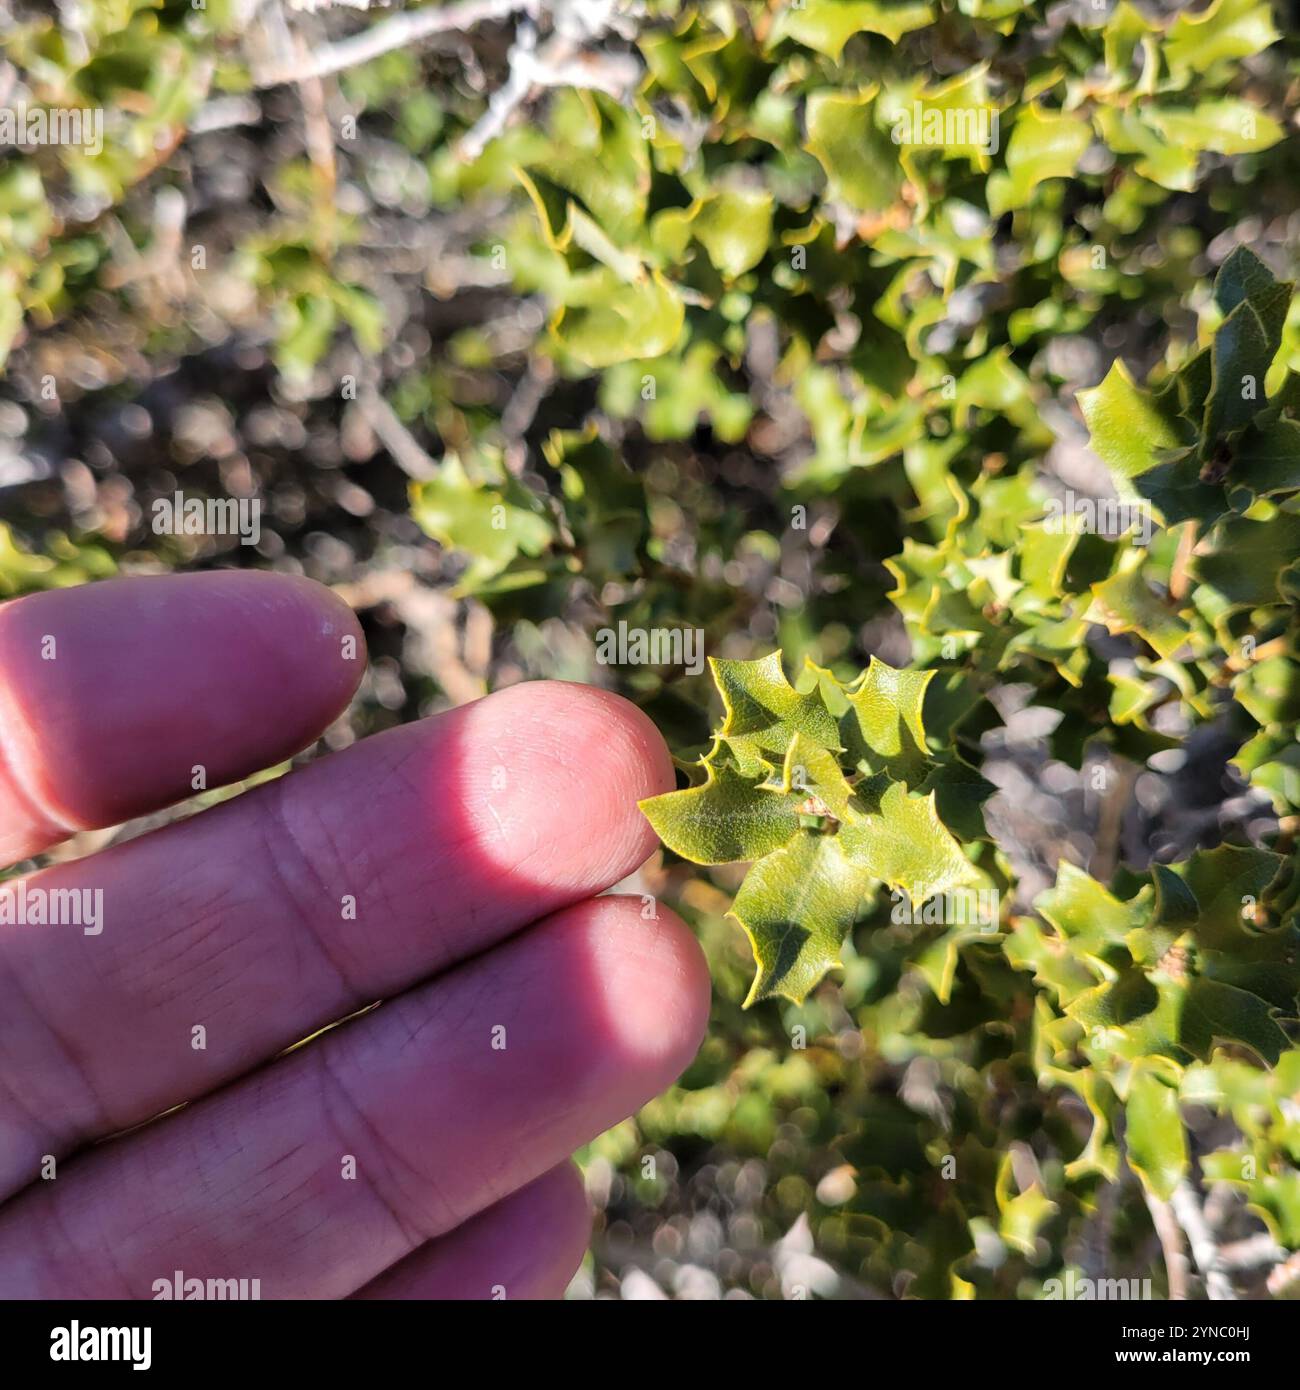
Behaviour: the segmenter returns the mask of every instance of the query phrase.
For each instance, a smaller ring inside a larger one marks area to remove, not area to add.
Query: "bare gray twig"
[[[366,387],[358,400],[367,421],[398,466],[412,478],[418,481],[427,480],[437,475],[437,464],[409,431],[386,400],[375,390]]]
[[[1219,1250],[1221,1266],[1227,1270],[1251,1270],[1274,1264],[1285,1259],[1288,1253],[1275,1242],[1271,1234],[1265,1231],[1224,1245]]]
[[[1173,1192],[1170,1204],[1178,1222],[1187,1235],[1193,1257],[1204,1280],[1208,1297],[1215,1301],[1229,1301],[1237,1298],[1232,1282],[1223,1265],[1218,1245],[1205,1219],[1199,1197],[1189,1182],[1183,1180]]]
[[[490,141],[502,133],[514,112],[542,88],[568,87],[597,90],[621,100],[636,83],[642,69],[632,54],[589,51],[583,46],[609,32],[622,32],[617,0],[586,0],[586,3],[555,7],[555,32],[538,48],[536,27],[529,21],[523,21],[509,55],[510,74],[505,84],[492,95],[486,112],[458,143],[457,156],[468,163],[478,157]]]
[[[255,87],[262,88],[327,76],[371,60],[395,49],[416,44],[436,35],[462,32],[486,21],[505,19],[519,11],[535,16],[540,7],[540,0],[456,0],[452,3],[397,13],[346,38],[311,52],[303,59],[279,65],[269,65],[254,72]]]
[[[1190,1283],[1191,1265],[1184,1248],[1182,1231],[1170,1204],[1154,1196],[1143,1187],[1143,1193],[1162,1249],[1167,1275],[1170,1301],[1182,1301],[1188,1298]]]

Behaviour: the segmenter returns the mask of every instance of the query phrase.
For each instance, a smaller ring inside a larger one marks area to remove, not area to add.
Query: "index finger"
[[[365,644],[353,613],[327,589],[299,576],[224,571],[197,575],[127,578],[29,596],[0,605],[0,865],[28,858],[76,831],[110,826],[160,808],[202,789],[220,787],[282,760],[303,749],[347,706],[365,668]]]

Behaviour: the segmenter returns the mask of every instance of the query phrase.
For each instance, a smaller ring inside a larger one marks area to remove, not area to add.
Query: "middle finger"
[[[91,937],[74,927],[38,925],[0,927],[0,1196],[38,1178],[44,1155],[62,1156],[83,1141],[125,1129],[238,1075],[317,1029],[484,948],[540,916],[611,886],[649,856],[654,838],[635,801],[673,785],[668,754],[647,718],[627,702],[588,687],[539,682],[513,688],[424,722],[385,733],[192,819],[28,880],[42,889],[88,885],[103,890],[103,931]]]
[[[683,923],[663,908],[657,921],[642,920],[640,899],[603,897],[576,905],[180,1113],[74,1161],[56,1181],[38,1184],[0,1210],[0,1297],[148,1297],[159,1278],[258,1278],[267,1298],[338,1298],[357,1290],[404,1257],[537,1177],[671,1083],[693,1056],[707,1021],[711,985],[700,949]]]

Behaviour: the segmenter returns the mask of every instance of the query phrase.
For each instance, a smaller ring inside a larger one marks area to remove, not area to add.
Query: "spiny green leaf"
[[[997,788],[971,766],[955,756],[951,760],[934,764],[923,781],[916,789],[921,796],[933,794],[937,811],[944,825],[964,842],[988,838],[988,833],[982,810],[983,805]]]
[[[1300,718],[1300,667],[1286,655],[1278,654],[1262,659],[1257,659],[1233,680],[1233,693],[1238,703],[1260,724],[1288,729],[1288,738],[1293,737],[1295,724]]]
[[[1237,305],[1216,332],[1212,347],[1212,381],[1202,429],[1202,456],[1206,458],[1221,434],[1245,428],[1262,408],[1265,394],[1265,379],[1274,353],[1259,315],[1248,300]]]
[[[704,201],[693,223],[693,234],[704,247],[713,265],[726,279],[735,279],[758,264],[766,253],[771,235],[773,198],[768,191],[733,189],[714,194]]]
[[[781,653],[777,651],[762,659],[749,661],[709,659],[713,676],[727,712],[720,734],[735,755],[742,771],[752,772],[767,764],[775,765],[783,761],[790,742],[796,733],[802,733],[820,747],[837,751],[840,745],[837,724],[816,692],[801,694],[790,686],[781,667]]]
[[[783,5],[778,11],[769,41],[770,46],[788,37],[833,59],[838,60],[848,39],[859,32],[880,33],[895,42],[905,33],[923,27],[932,21],[932,8],[927,0],[804,0],[803,5]]]
[[[1177,874],[1166,865],[1154,864],[1152,870],[1155,893],[1155,921],[1163,926],[1180,927],[1197,920],[1201,914],[1202,908],[1193,889]]]
[[[750,1000],[780,993],[798,1001],[838,958],[842,939],[857,915],[864,892],[878,881],[904,893],[913,907],[986,880],[970,861],[937,812],[936,791],[949,796],[953,819],[973,824],[982,833],[978,807],[993,787],[964,763],[946,782],[932,774],[957,764],[925,755],[921,706],[933,673],[898,671],[878,661],[846,691],[826,669],[807,665],[798,690],[788,685],[777,652],[757,661],[712,660],[712,670],[725,707],[724,723],[706,759],[703,785],[646,800],[641,807],[668,847],[698,863],[754,860],[733,908],[754,943],[758,974]],[[912,792],[896,775],[915,758],[933,777],[923,793]],[[833,707],[856,736],[860,749],[841,749]],[[950,988],[956,958],[944,967]],[[820,818],[800,829],[799,816]],[[881,769],[863,776],[863,766]]]
[[[1157,464],[1159,451],[1177,447],[1180,441],[1170,420],[1158,410],[1150,394],[1137,387],[1123,362],[1117,358],[1100,386],[1078,392],[1078,400],[1091,436],[1091,446],[1116,478],[1132,479]]]
[[[1196,187],[1198,160],[1197,147],[1174,142],[1168,131],[1156,118],[1156,111],[1144,107],[1136,109],[1107,107],[1097,112],[1097,124],[1106,143],[1115,153],[1139,156],[1134,163],[1135,172],[1164,188],[1177,191],[1188,191]]]
[[[1300,555],[1300,516],[1282,511],[1266,521],[1232,517],[1218,523],[1201,554],[1196,556],[1189,570],[1199,582],[1211,588],[1232,608],[1252,608],[1282,602],[1278,582],[1281,569]]]
[[[663,842],[676,853],[698,864],[717,864],[761,858],[788,841],[799,828],[798,796],[764,787],[756,780],[744,777],[726,762],[706,764],[706,781],[700,786],[645,799],[638,804]]]
[[[585,367],[600,368],[631,359],[655,357],[670,350],[678,339],[684,320],[684,306],[676,290],[657,272],[635,284],[626,283],[616,272],[605,265],[570,279],[563,302],[551,326],[555,340]]]
[[[990,211],[995,215],[1026,206],[1032,199],[1039,185],[1048,179],[1074,176],[1079,160],[1093,140],[1091,124],[1077,113],[1055,113],[1032,104],[1020,110],[1016,118],[1006,152],[1007,174],[990,176],[987,186]]]
[[[1137,1061],[1158,1056],[1178,1068],[1196,1058],[1207,1060],[1221,1043],[1251,1049],[1265,1064],[1275,1064],[1289,1044],[1277,1017],[1294,1017],[1300,984],[1300,932],[1288,924],[1263,930],[1252,927],[1243,914],[1253,913],[1278,871],[1279,856],[1257,849],[1222,846],[1212,851],[1197,851],[1187,863],[1153,870],[1153,886],[1124,903],[1074,870],[1062,873],[1056,889],[1039,897],[1037,906],[1063,933],[1067,949],[1103,980],[1093,988],[1059,995],[1066,1014],[1084,1029],[1091,1056]],[[1018,952],[1041,971],[1041,948],[1035,953]]]
[[[856,919],[871,876],[846,856],[841,837],[803,830],[785,846],[753,865],[733,903],[732,912],[751,940],[758,969],[745,1005],[779,994],[799,1003],[828,970],[840,964],[840,946]]]
[[[1227,845],[1221,845],[1211,850],[1197,850],[1186,863],[1171,867],[1171,872],[1181,878],[1198,903],[1198,935],[1203,945],[1220,949],[1239,949],[1249,936],[1247,917],[1251,919],[1266,890],[1277,876],[1283,861],[1280,855],[1265,849]]]
[[[1248,1188],[1250,1205],[1264,1218],[1276,1240],[1289,1249],[1300,1247],[1300,1171],[1292,1168],[1277,1174],[1263,1172]]]
[[[1161,1057],[1177,1064],[1191,1060],[1191,1054],[1180,1042],[1181,989],[1166,977],[1157,980],[1143,968],[1128,968],[1102,984],[1075,997],[1065,1008],[1067,1015],[1085,1030],[1087,1046],[1104,1057],[1137,1061],[1147,1057]]]
[[[553,538],[553,529],[538,500],[487,460],[483,460],[500,486],[482,485],[471,481],[459,457],[449,454],[440,467],[438,477],[412,484],[409,491],[411,515],[419,526],[446,547],[467,551],[473,557],[459,585],[461,592],[473,592],[501,574],[521,553],[532,557],[542,554]]]
[[[1179,13],[1169,28],[1163,51],[1172,76],[1180,85],[1207,71],[1213,63],[1250,56],[1263,50],[1278,38],[1267,0],[1214,0],[1209,7],[1198,13]]]
[[[1088,617],[1103,623],[1111,633],[1136,632],[1163,657],[1171,657],[1183,646],[1191,631],[1170,601],[1160,598],[1147,583],[1141,551],[1128,551],[1123,556],[1117,572],[1109,579],[1093,586],[1094,603]]]
[[[1192,982],[1187,988],[1180,1018],[1179,1041],[1192,1053],[1203,1060],[1209,1058],[1216,1043],[1235,1043],[1250,1049],[1266,1064],[1275,1065],[1289,1044],[1288,1036],[1275,1020],[1270,1005],[1256,994],[1213,979],[1201,978]]]
[[[1223,154],[1237,154],[1269,148],[1283,137],[1282,127],[1265,112],[1245,101],[1233,97],[1197,103],[1189,108],[1157,106],[1146,117],[1172,144],[1194,151],[1211,151]]]
[[[784,759],[782,788],[785,793],[799,797],[815,799],[810,814],[828,814],[842,821],[848,816],[852,791],[834,755],[801,733],[796,733],[791,740]]]
[[[1281,418],[1247,431],[1234,450],[1233,475],[1260,496],[1300,491],[1300,422]]]
[[[1176,1090],[1149,1069],[1139,1069],[1131,1078],[1126,1106],[1126,1140],[1129,1164],[1138,1174],[1149,1191],[1162,1200],[1168,1200],[1179,1183],[1186,1175],[1188,1163],[1186,1139]]]
[[[1044,930],[1042,924],[1032,917],[1013,918],[1010,934],[1004,941],[1004,952],[1016,968],[1033,972],[1037,983],[1052,991],[1056,996],[1056,1002],[1063,1007],[1095,984],[1095,972],[1072,952],[1068,943],[1060,937]]]
[[[852,812],[839,832],[847,857],[867,868],[871,876],[905,892],[916,907],[927,898],[978,881],[979,876],[937,814],[934,793],[924,796],[908,791],[904,785],[880,775],[855,789],[855,803],[863,809]]]
[[[926,692],[935,672],[896,670],[873,656],[861,681],[848,695],[853,717],[843,722],[844,739],[850,758],[861,764],[868,774],[887,770],[892,777],[912,783],[924,777],[929,761],[922,711]]]
[[[1260,317],[1272,354],[1278,347],[1294,287],[1292,282],[1279,282],[1264,262],[1246,246],[1238,245],[1224,261],[1215,279],[1214,300],[1227,319],[1240,304],[1249,302]]]
[[[806,121],[808,136],[806,148],[820,162],[827,176],[827,196],[862,212],[880,212],[892,205],[903,182],[897,148],[874,119],[874,90],[855,95],[831,91],[815,91],[808,99]]]
[[[999,1213],[998,1234],[1011,1246],[1027,1255],[1036,1255],[1040,1229],[1058,1209],[1057,1204],[1047,1197],[1038,1181],[1032,1183],[1023,1191],[1012,1196],[1011,1186],[1014,1179],[1012,1155],[1007,1153],[1000,1164],[995,1187],[995,1192]]]
[[[1082,958],[1105,962],[1113,958],[1117,947],[1131,930],[1143,920],[1142,909],[1121,901],[1087,873],[1066,861],[1058,865],[1056,885],[1035,898],[1034,907],[1070,944],[1071,950]]]

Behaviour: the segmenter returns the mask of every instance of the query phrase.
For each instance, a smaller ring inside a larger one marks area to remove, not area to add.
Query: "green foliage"
[[[43,553],[34,554],[17,543],[10,528],[0,522],[0,600],[41,589],[67,587],[112,576],[116,568],[110,556],[100,546],[78,544],[61,534],[47,535]]]
[[[921,714],[930,674],[899,672],[877,660],[848,688],[808,662],[801,692],[789,686],[776,653],[760,661],[714,661],[711,667],[727,713],[712,750],[699,764],[704,780],[697,786],[644,801],[641,808],[670,849],[700,865],[755,860],[732,910],[752,942],[759,969],[746,1003],[780,994],[799,1004],[829,968],[840,964],[840,944],[859,917],[863,898],[877,882],[887,884],[919,911],[927,899],[979,883],[980,877],[939,815],[934,786],[979,777],[958,759],[940,763],[929,756]]]
[[[1121,1132],[1129,1165],[1156,1197],[1167,1199],[1189,1168],[1178,1086],[1188,1064],[1244,1049],[1269,1065],[1292,1052],[1285,1023],[1296,1018],[1300,937],[1284,900],[1272,925],[1260,930],[1281,858],[1266,852],[1223,847],[1172,871],[1160,868],[1122,900],[1065,864],[1057,888],[1037,903],[1043,919],[1018,918],[1001,939],[1009,964],[1035,974],[1035,1059],[1040,1085],[1077,1092],[1093,1115],[1092,1134],[1064,1172],[1075,1180],[1116,1179]],[[979,877],[929,802],[929,817],[901,818],[934,774],[922,716],[925,688],[936,671],[896,672],[879,662],[847,689],[810,664],[799,693],[789,688],[773,656],[757,663],[714,663],[727,717],[703,766],[705,784],[645,803],[645,810],[670,849],[696,862],[755,860],[731,909],[751,939],[759,969],[746,1003],[777,993],[798,1001],[839,958],[843,938],[868,912],[875,880],[927,898]],[[1135,545],[1093,545],[1089,564],[1075,564],[1078,530],[1047,526],[1034,490],[985,477],[966,493],[947,478],[954,512],[939,545],[904,542],[894,595],[923,660],[964,653],[976,688],[992,673],[1047,661],[1076,689],[1092,683],[1098,663],[1083,640],[1089,621],[1138,635],[1154,652],[1150,668],[1169,680],[1180,652],[1213,657],[1216,635],[1193,606],[1170,603],[1168,561]],[[1100,456],[1165,520],[1188,521],[1187,502],[1172,514],[1148,474],[1226,448],[1255,460],[1261,428],[1277,430],[1279,410],[1266,399],[1248,413],[1232,403],[1252,371],[1261,387],[1276,352],[1291,286],[1278,287],[1252,254],[1239,249],[1222,268],[1215,297],[1224,317],[1207,351],[1214,369],[1200,398],[1193,393],[1195,361],[1164,384],[1159,400],[1137,389],[1120,366],[1081,403]],[[1195,573],[1241,604],[1280,603],[1278,573],[1297,553],[1287,514],[1266,501],[1294,488],[1282,466],[1253,488],[1281,536],[1241,534],[1197,557]],[[1056,1208],[1038,1188],[1001,1200],[999,1230],[1010,1244],[1032,1253],[1037,1230]],[[960,949],[980,936],[963,922],[917,960],[941,998],[949,997]],[[1244,470],[1232,479],[1196,480],[1202,525],[1222,537],[1228,488],[1248,486],[1260,473]],[[1120,746],[1135,747],[1124,725],[1145,729],[1150,701],[1108,672]],[[1237,325],[1260,304],[1273,328],[1244,339]],[[1192,694],[1200,672],[1193,666],[1173,688]],[[1221,550],[1234,556],[1219,576],[1208,562]],[[1159,401],[1183,403],[1183,423]],[[978,774],[949,751],[946,765]],[[831,711],[838,715],[838,740],[825,727]],[[1260,1211],[1276,1212],[1272,1191]]]
[[[509,476],[497,458],[483,457],[480,478],[471,478],[454,454],[443,461],[438,478],[410,486],[411,515],[420,527],[446,546],[466,550],[472,557],[459,585],[462,592],[482,592],[502,575],[520,555],[536,557],[549,546],[554,532],[538,499],[519,487]],[[516,570],[511,577],[513,583],[531,582],[532,574]]]
[[[1223,264],[1215,283],[1210,341],[1146,389],[1136,385],[1118,362],[1098,388],[1079,395],[1094,447],[1120,486],[1167,524],[1183,526],[1191,556],[1187,571],[1193,583],[1181,604],[1169,590],[1170,575],[1155,558],[1137,555],[1123,561],[1124,572],[1096,591],[1111,630],[1135,631],[1164,658],[1178,660],[1168,673],[1188,693],[1230,683],[1238,703],[1260,728],[1238,754],[1237,765],[1284,809],[1292,807],[1295,717],[1291,694],[1297,683],[1293,571],[1300,543],[1296,498],[1300,490],[1300,425],[1294,417],[1300,395],[1285,328],[1294,302],[1292,283],[1279,281],[1249,249],[1239,246]],[[1205,713],[1203,695],[1192,706]]]

